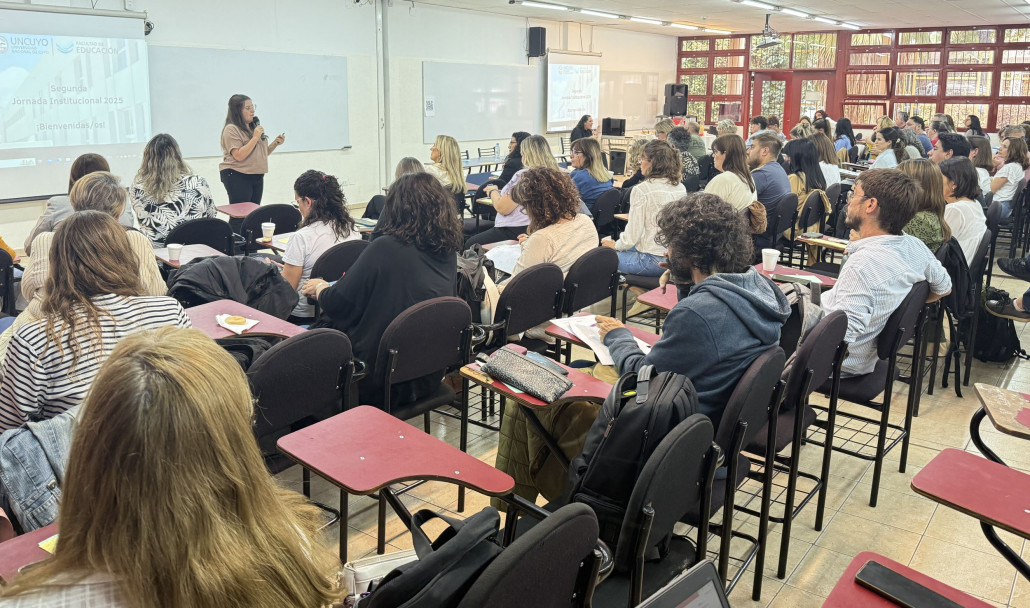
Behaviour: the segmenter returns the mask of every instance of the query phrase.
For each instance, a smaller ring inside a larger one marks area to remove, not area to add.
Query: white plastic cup
[[[269,240],[273,237],[276,226],[275,223],[269,222],[265,222],[261,224],[261,226],[264,240]]]
[[[763,270],[767,272],[775,271],[780,254],[780,250],[769,248],[764,248],[762,251],[762,258]]]
[[[179,261],[183,247],[183,244],[168,244],[167,247],[169,259],[171,261]]]

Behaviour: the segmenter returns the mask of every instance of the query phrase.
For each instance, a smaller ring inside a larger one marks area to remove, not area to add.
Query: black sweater
[[[497,178],[507,184],[511,179],[515,173],[524,168],[524,165],[520,154],[520,156],[514,157],[509,157],[504,163],[501,175]]]
[[[571,141],[573,142],[579,139],[593,136],[593,130],[579,127],[575,127],[572,131],[571,136]]]

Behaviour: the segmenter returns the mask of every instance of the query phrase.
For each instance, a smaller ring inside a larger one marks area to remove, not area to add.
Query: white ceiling
[[[912,28],[923,27],[992,25],[1030,22],[1030,4],[1025,0],[867,0],[863,3],[852,0],[802,0],[800,5],[787,0],[761,0],[767,3],[870,28]],[[764,26],[766,10],[742,5],[728,0],[555,0],[556,4],[693,25],[703,26],[743,33],[759,33]],[[568,21],[675,36],[692,35],[691,31],[632,22],[511,4],[506,0],[415,0],[415,4],[422,3],[552,21]],[[773,12],[770,26],[781,32],[828,30],[841,29],[835,26]]]

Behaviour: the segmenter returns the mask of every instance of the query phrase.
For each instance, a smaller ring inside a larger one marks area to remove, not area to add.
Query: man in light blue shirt
[[[930,153],[933,148],[931,140],[924,132],[925,126],[924,120],[918,116],[913,116],[908,119],[905,128],[914,132],[918,138],[923,150],[923,157],[926,158]]]

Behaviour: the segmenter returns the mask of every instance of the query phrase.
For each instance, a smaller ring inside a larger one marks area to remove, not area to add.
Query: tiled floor
[[[820,607],[853,556],[867,550],[882,554],[998,606],[1030,607],[1030,585],[987,542],[975,520],[915,494],[910,487],[911,478],[943,448],[954,447],[976,452],[969,438],[968,421],[979,405],[972,384],[979,381],[1030,393],[1030,361],[1018,360],[1009,364],[989,364],[974,360],[971,383],[959,399],[952,388],[942,390],[939,379],[934,394],[922,396],[920,416],[914,420],[911,449],[905,473],[898,472],[899,449],[888,455],[876,509],[868,506],[872,473],[872,463],[834,453],[823,531],[813,530],[815,501],[809,504],[793,525],[786,579],[775,578],[781,526],[772,524],[760,602],[751,602],[752,574],[746,574],[730,596],[732,606]],[[350,497],[349,555],[353,558],[375,553],[376,502],[366,497]],[[1030,473],[1030,446],[1021,440],[1000,434],[985,420],[982,429],[986,442],[1012,466]],[[456,488],[440,483],[427,483],[403,498],[409,509],[455,510],[457,497]],[[470,425],[469,453],[491,464],[495,461],[497,433]],[[411,548],[410,536],[392,513],[387,524],[388,551]],[[458,421],[434,414],[432,433],[457,446]],[[331,505],[338,501],[338,489],[313,475],[313,498]],[[822,450],[810,444],[802,452],[802,469],[817,472]],[[1018,296],[1026,284],[997,274],[992,283]],[[897,382],[892,419],[900,419],[908,390]],[[286,485],[300,489],[300,470],[296,466],[279,475]],[[1030,559],[1030,544],[1003,532],[1002,538]],[[489,503],[484,497],[469,493],[465,513],[473,513]],[[1030,344],[1030,329],[1017,322],[1023,344]],[[327,531],[334,543],[338,533],[335,525]],[[749,526],[746,515],[737,521]]]

